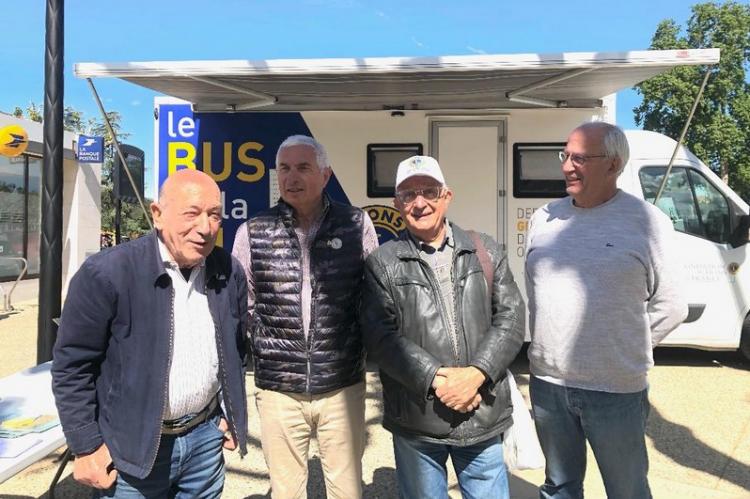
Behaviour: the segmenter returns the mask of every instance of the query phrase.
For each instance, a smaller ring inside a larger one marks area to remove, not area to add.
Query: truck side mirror
[[[738,222],[736,227],[732,234],[730,245],[734,248],[747,244],[750,240],[750,215],[743,214],[738,217]]]

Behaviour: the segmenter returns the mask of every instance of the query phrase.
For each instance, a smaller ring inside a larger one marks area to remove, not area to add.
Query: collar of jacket
[[[286,227],[294,228],[294,211],[291,206],[281,199],[278,202],[278,207],[281,218]],[[322,193],[323,209],[321,217],[324,218],[327,214],[329,210],[331,202],[329,195],[325,191]]]
[[[476,247],[468,234],[458,226],[449,220],[449,223],[453,234],[454,244],[454,250],[456,255],[466,252],[476,252]],[[401,259],[420,259],[418,249],[415,242],[410,236],[408,230],[404,230],[399,237],[399,247],[397,251],[397,257]]]
[[[147,246],[150,250],[151,254],[149,268],[148,272],[152,279],[152,282],[156,283],[165,276],[169,276],[167,272],[158,247],[158,231],[155,229],[143,237],[146,241]],[[205,265],[206,279],[207,284],[214,278],[221,280],[227,279],[216,254],[218,250],[215,246],[206,259]]]

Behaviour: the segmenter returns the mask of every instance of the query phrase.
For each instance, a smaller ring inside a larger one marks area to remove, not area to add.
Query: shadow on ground
[[[689,428],[666,419],[657,409],[652,406],[646,433],[651,437],[655,448],[681,466],[704,472],[750,491],[750,466],[717,450],[694,436],[693,431]],[[656,365],[679,366],[712,367],[718,368],[726,367],[750,372],[750,362],[737,351],[705,351],[683,348],[665,348],[656,348],[654,356]]]
[[[697,438],[691,429],[667,419],[652,405],[646,433],[652,439],[654,448],[681,466],[709,474],[750,491],[750,466],[719,451]],[[654,350],[655,365],[703,367],[726,367],[742,370],[750,370],[750,362],[735,351],[706,351],[684,348],[663,347]],[[526,354],[526,345],[510,367],[514,374],[529,375],[528,360]],[[515,377],[519,387],[529,383],[524,377]]]
[[[693,349],[683,348],[661,347],[654,350],[654,360],[656,365],[679,366],[714,367],[728,367],[746,371],[750,371],[750,360],[746,359],[737,351],[705,351]]]
[[[743,463],[713,448],[695,437],[690,429],[682,425],[674,423],[664,418],[656,408],[652,405],[646,433],[652,439],[655,449],[671,459],[679,465],[713,475],[719,479],[732,483],[746,490],[750,490],[750,467]]]
[[[363,484],[363,499],[392,499],[398,497],[398,489],[395,469],[390,467],[380,467],[374,471],[372,484]],[[307,491],[307,499],[323,499],[327,498],[322,470],[318,457],[309,460],[309,475]],[[538,490],[536,486],[520,478],[509,475],[509,481],[511,492],[511,497],[532,497],[536,495]],[[244,499],[267,499],[271,497],[269,492],[264,495],[256,494],[244,497]]]
[[[89,498],[92,494],[92,489],[81,484],[75,481],[72,476],[70,476],[59,482],[54,490],[54,495],[54,499],[72,499]],[[0,499],[37,499],[36,496],[8,494],[0,494]],[[38,497],[38,499],[51,499],[53,496],[51,496],[46,492]]]

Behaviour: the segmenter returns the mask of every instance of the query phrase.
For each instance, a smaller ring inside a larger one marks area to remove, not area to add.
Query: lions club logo
[[[396,238],[405,227],[400,214],[395,208],[383,205],[370,205],[362,208],[368,215],[371,219],[375,228],[381,245],[387,241]]]

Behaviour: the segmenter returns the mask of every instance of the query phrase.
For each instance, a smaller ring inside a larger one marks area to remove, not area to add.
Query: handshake
[[[440,401],[451,409],[463,413],[471,412],[479,407],[482,398],[478,391],[486,379],[485,374],[479,369],[473,366],[466,367],[442,367],[438,369],[432,383],[432,387]]]

